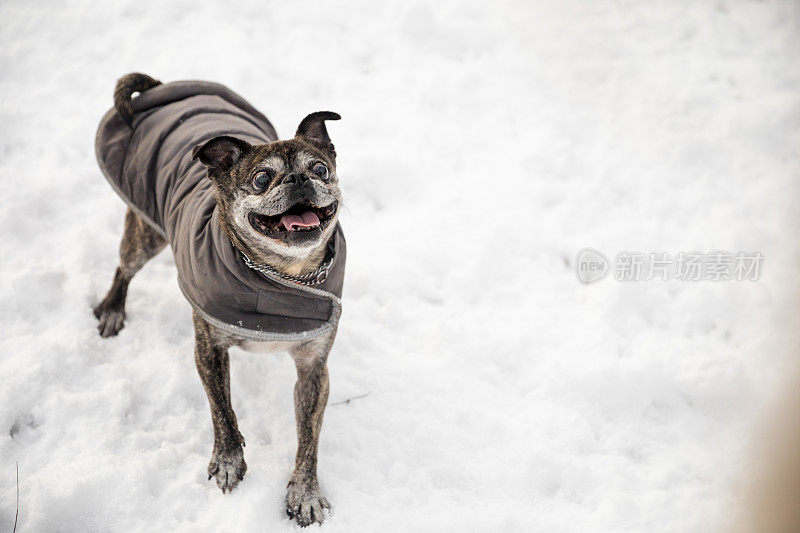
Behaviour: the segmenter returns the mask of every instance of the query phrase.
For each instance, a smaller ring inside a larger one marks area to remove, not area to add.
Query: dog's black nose
[[[301,186],[305,184],[310,178],[304,174],[300,173],[295,173],[297,174],[292,174],[288,176],[284,179],[283,183],[288,184],[296,184],[297,186]]]

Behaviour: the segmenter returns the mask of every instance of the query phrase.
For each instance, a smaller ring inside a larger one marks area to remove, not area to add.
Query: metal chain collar
[[[242,252],[243,260],[248,267],[263,274],[270,274],[275,275],[281,278],[298,284],[310,286],[317,285],[325,281],[328,275],[328,272],[333,262],[334,257],[332,253],[315,271],[306,274],[295,276],[284,273],[268,265],[255,262]]]

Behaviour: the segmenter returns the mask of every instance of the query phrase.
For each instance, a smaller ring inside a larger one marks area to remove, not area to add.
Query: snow
[[[797,341],[798,180],[800,6],[789,1],[563,2],[275,2],[70,2],[5,2],[0,5],[0,232],[0,530],[12,529],[16,504],[15,462],[19,462],[19,531],[280,531],[296,529],[283,515],[282,502],[296,443],[292,398],[295,371],[288,356],[232,352],[232,397],[246,443],[247,477],[233,495],[222,495],[205,473],[213,442],[208,405],[194,367],[190,309],[179,291],[168,251],[149,263],[130,286],[127,326],[116,339],[100,339],[90,309],[108,289],[115,265],[125,207],[102,178],[93,155],[94,131],[120,74],[141,70],[162,80],[207,79],[227,84],[268,115],[285,138],[308,112],[331,109],[344,117],[331,125],[346,202],[342,220],[348,240],[348,269],[339,334],[330,359],[331,393],[319,448],[321,488],[334,506],[325,531],[706,531],[730,526],[744,497],[750,431],[790,369]],[[573,257],[586,246],[605,252],[761,251],[766,259],[758,282],[602,282],[586,287],[576,280]]]

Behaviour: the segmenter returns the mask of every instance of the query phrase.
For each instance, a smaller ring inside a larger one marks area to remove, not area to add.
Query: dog
[[[243,454],[244,441],[230,400],[229,347],[236,346],[255,352],[287,351],[294,359],[298,376],[294,391],[298,444],[294,469],[288,483],[285,503],[287,515],[302,526],[323,522],[329,503],[321,492],[317,477],[317,447],[329,390],[327,359],[338,329],[345,258],[345,242],[338,215],[342,200],[336,172],[336,153],[324,122],[341,118],[334,112],[316,112],[303,118],[293,139],[280,141],[268,119],[237,94],[223,86],[208,82],[176,82],[164,84],[147,75],[136,73],[125,75],[116,84],[113,107],[99,124],[96,145],[98,162],[109,183],[128,205],[120,249],[120,262],[107,295],[93,310],[101,337],[116,336],[124,325],[126,296],[130,280],[149,260],[170,244],[178,271],[179,285],[193,309],[196,366],[210,404],[214,441],[208,473],[223,493],[230,493],[243,480],[247,467]]]

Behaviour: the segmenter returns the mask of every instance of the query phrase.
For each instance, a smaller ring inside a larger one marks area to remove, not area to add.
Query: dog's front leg
[[[236,417],[231,405],[230,394],[230,382],[228,344],[211,326],[195,313],[194,320],[196,342],[195,349],[195,362],[210,404],[214,436],[214,444],[211,461],[208,468],[209,480],[214,475],[218,486],[224,493],[232,491],[243,478],[247,468],[243,455],[244,439],[239,431]]]
[[[335,332],[329,335],[300,345],[290,351],[296,363],[298,378],[294,391],[295,411],[298,439],[295,469],[289,481],[286,499],[287,514],[303,526],[316,522],[320,523],[324,520],[323,509],[331,509],[328,501],[322,496],[317,479],[317,454],[320,431],[329,391],[329,379],[327,367],[327,357]]]

